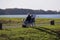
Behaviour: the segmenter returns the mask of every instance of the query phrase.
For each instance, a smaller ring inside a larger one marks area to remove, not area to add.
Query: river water
[[[42,14],[40,15],[36,15],[36,18],[60,18],[60,14]],[[13,18],[26,18],[28,16],[26,15],[0,15],[0,17],[4,17]]]

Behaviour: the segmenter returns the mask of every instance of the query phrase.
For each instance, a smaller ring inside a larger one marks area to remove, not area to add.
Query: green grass
[[[20,28],[8,28],[8,29],[3,29],[3,30],[0,30],[0,40],[60,40],[60,36],[58,31],[60,31],[60,24],[57,24],[56,22],[60,22],[60,19],[54,19],[55,20],[55,25],[50,25],[50,24],[41,24],[39,26],[38,25],[33,27],[29,27],[29,28],[22,28],[21,25],[23,21],[23,18],[0,18],[0,21],[3,22],[3,26],[7,26],[8,27],[8,26],[14,26],[14,25],[18,25]],[[45,22],[48,22],[49,23],[50,22],[50,20],[52,20],[52,19],[43,19],[41,18],[41,19],[38,18],[38,19],[36,19],[36,24],[39,24],[39,23],[45,23]],[[18,24],[19,24],[19,25]]]
[[[14,29],[10,29],[0,30],[0,40],[58,40],[58,37],[55,35],[50,34],[46,32],[41,31],[33,28],[12,28]]]

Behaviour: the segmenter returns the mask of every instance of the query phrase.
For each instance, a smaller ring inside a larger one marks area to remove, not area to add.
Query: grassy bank
[[[10,29],[0,30],[0,40],[60,40],[59,37],[60,36],[58,36],[54,33],[47,31],[49,30],[41,31],[45,29],[40,29],[40,30],[33,28],[12,28],[14,29]],[[49,32],[49,33],[48,34],[48,32]]]
[[[60,32],[60,24],[56,22],[60,22],[59,20],[60,20],[60,19],[43,19],[43,18],[37,18],[35,23],[37,24],[36,26],[30,28],[22,28],[21,25],[23,21],[23,18],[0,18],[0,21],[3,22],[3,26],[7,26],[8,27],[8,26],[14,26],[15,25],[15,26],[18,25],[20,28],[7,28],[7,29],[0,30],[0,40],[60,40],[60,33],[59,33]],[[55,25],[50,25],[50,23],[49,24],[50,20],[55,20]],[[39,25],[38,25],[39,24]]]

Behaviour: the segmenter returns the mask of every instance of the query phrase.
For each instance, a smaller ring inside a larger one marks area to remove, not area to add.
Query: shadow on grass
[[[57,38],[60,39],[60,33],[56,31],[46,28],[42,27],[38,28],[34,28],[34,29],[38,29],[37,30],[45,32],[52,35],[56,35]]]

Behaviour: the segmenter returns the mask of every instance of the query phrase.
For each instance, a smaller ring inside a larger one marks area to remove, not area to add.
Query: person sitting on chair
[[[32,14],[31,21],[32,26],[34,26],[35,22],[35,17],[37,16],[33,15]]]
[[[27,20],[25,20],[23,25],[26,27],[29,23],[30,25],[31,19],[31,14],[29,13],[26,19]]]

